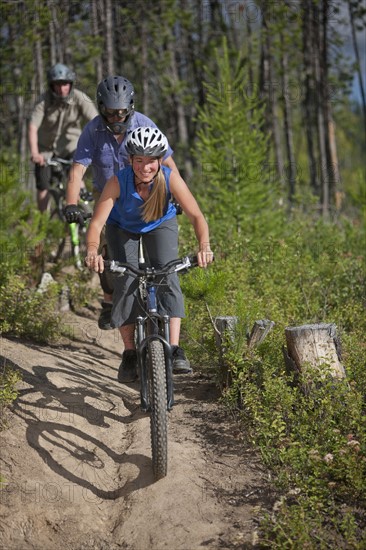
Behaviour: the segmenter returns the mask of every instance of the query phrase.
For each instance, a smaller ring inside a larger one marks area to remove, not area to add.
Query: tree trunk
[[[328,0],[323,0],[322,27],[322,59],[321,63],[322,67],[322,101],[324,116],[324,126],[327,162],[327,176],[329,195],[329,205],[334,205],[335,201],[336,191],[338,191],[340,180],[339,165],[338,160],[336,143],[335,139],[334,124],[332,117],[330,96],[329,89],[328,66],[328,40],[327,36],[328,20],[328,13],[329,7]]]
[[[342,189],[341,180],[341,176],[339,170],[339,166],[336,141],[335,125],[331,113],[330,105],[329,103],[328,134],[329,156],[329,173],[331,178],[332,184],[332,195],[333,203],[338,211],[341,207],[342,203],[342,199],[344,195]]]
[[[115,70],[114,67],[114,48],[113,15],[113,8],[111,0],[105,0],[105,30],[106,56],[106,63],[107,71],[108,75],[114,75]]]
[[[308,159],[310,184],[314,194],[320,197],[320,184],[318,174],[316,156],[314,149],[314,142],[316,138],[316,130],[317,126],[315,108],[316,110],[314,73],[313,69],[314,49],[313,3],[313,0],[304,0],[302,5],[303,27],[303,49],[304,71],[305,74],[304,85],[305,90],[303,108],[304,108],[304,124],[306,135]]]
[[[49,35],[50,49],[49,47],[50,55],[50,66],[56,64],[56,60],[58,57],[56,53],[56,43],[55,36],[56,32],[55,30],[56,20],[54,4],[52,0],[48,0],[47,4],[49,9],[51,13],[51,17],[49,23]]]
[[[56,51],[59,58],[55,62],[61,62],[66,64],[72,66],[72,63],[74,55],[73,49],[75,48],[75,43],[70,42],[70,22],[72,19],[72,12],[75,7],[69,0],[60,0],[60,4],[58,10],[61,15],[61,18],[58,23],[58,27],[56,30]]]
[[[362,107],[364,120],[364,125],[365,137],[366,139],[366,100],[361,67],[362,63],[360,57],[358,45],[356,36],[354,6],[352,1],[348,1],[351,30],[353,46],[355,52],[356,62],[356,69],[358,74],[360,89],[362,103]]]
[[[248,51],[247,49],[248,65],[248,76],[249,84],[247,92],[247,96],[251,97],[253,93],[254,80],[253,63],[252,59],[253,55],[252,38],[252,33],[251,24],[249,19],[247,16],[246,21],[247,41],[247,45]]]
[[[144,17],[141,23],[141,46],[142,50],[141,59],[141,75],[142,97],[142,112],[145,114],[154,118],[152,113],[149,112],[149,82],[146,76],[149,72],[148,49],[148,41],[146,25],[145,19]]]
[[[44,75],[44,68],[43,61],[41,44],[40,39],[37,38],[35,45],[35,59],[36,77],[35,81],[36,87],[36,96],[39,97],[43,91]]]
[[[280,132],[278,117],[278,107],[275,77],[273,66],[273,57],[271,51],[271,32],[267,25],[266,17],[265,2],[263,8],[262,37],[261,79],[260,86],[261,96],[266,98],[267,107],[266,110],[266,124],[268,129],[271,128],[273,140],[277,174],[282,183],[284,174],[284,163],[283,161]]]
[[[178,140],[182,145],[183,150],[187,151],[189,141],[188,138],[188,133],[187,122],[186,120],[184,106],[181,100],[181,95],[179,91],[180,85],[180,81],[176,61],[176,54],[173,40],[171,40],[168,46],[170,57],[170,75],[173,92],[172,93],[177,120],[177,126]],[[192,163],[189,155],[185,154],[184,157],[184,176],[187,180],[191,179],[193,171]]]
[[[296,176],[296,167],[294,151],[291,105],[289,95],[288,63],[288,52],[283,48],[281,53],[282,83],[282,87],[284,110],[284,120],[285,140],[287,155],[287,163],[288,167],[287,174],[288,184],[289,182],[288,196],[290,204],[292,203],[295,194]]]
[[[324,89],[324,72],[325,68],[323,51],[324,47],[324,37],[323,30],[320,19],[320,11],[316,7],[314,13],[316,45],[314,59],[314,70],[316,86],[317,114],[317,123],[319,150],[319,156],[321,179],[321,209],[323,217],[328,217],[329,213],[329,203],[330,199],[329,190],[328,165],[326,138],[325,114]]]
[[[98,0],[92,0],[91,7],[91,15],[92,17],[91,26],[94,37],[100,37],[100,31],[98,23]],[[98,55],[95,59],[95,65],[96,79],[98,83],[102,80],[103,76],[102,63],[102,58]]]

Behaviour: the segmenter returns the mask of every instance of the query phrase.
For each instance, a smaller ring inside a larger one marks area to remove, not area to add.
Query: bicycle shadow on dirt
[[[80,366],[72,361],[61,361],[56,352],[60,368],[48,367],[40,365],[33,366],[31,372],[0,355],[0,364],[5,364],[18,371],[27,387],[19,390],[18,397],[12,407],[12,411],[26,423],[26,440],[50,469],[70,483],[75,484],[89,491],[98,498],[112,500],[125,496],[154,482],[150,457],[140,454],[126,454],[126,449],[121,453],[116,453],[98,438],[64,422],[65,418],[75,424],[87,421],[94,429],[103,428],[110,429],[110,423],[115,422],[126,425],[139,419],[139,407],[131,390],[119,389],[109,384],[110,376],[104,376],[92,369],[81,371]],[[138,475],[117,488],[114,476],[109,481],[110,490],[104,490],[83,475],[79,475],[76,471],[85,472],[89,467],[89,473],[94,471],[97,478],[102,471],[107,461],[122,466],[134,465],[137,469]],[[55,373],[65,379],[67,385],[54,384],[48,377]],[[102,395],[103,409],[107,404],[107,411],[88,403],[87,399],[99,399]],[[55,450],[64,454],[65,466],[52,455]],[[115,402],[121,399],[121,407],[129,412],[122,414]],[[36,350],[36,346],[29,346]],[[73,467],[71,472],[70,463]]]

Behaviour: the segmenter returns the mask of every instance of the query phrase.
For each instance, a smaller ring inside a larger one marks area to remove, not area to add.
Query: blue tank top
[[[163,212],[163,216],[157,220],[145,223],[142,218],[142,207],[144,202],[135,189],[134,179],[134,175],[131,165],[117,172],[117,174],[120,190],[120,195],[113,208],[106,223],[109,225],[116,225],[122,229],[132,233],[145,233],[154,229],[166,221],[176,216],[176,207],[170,202],[171,196],[169,182],[170,179],[171,169],[165,166],[161,166],[166,182],[167,194],[166,203]]]

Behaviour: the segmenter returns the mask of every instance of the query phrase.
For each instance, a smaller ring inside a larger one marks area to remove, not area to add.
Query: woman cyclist
[[[169,201],[173,194],[193,225],[198,242],[198,262],[200,267],[206,267],[213,259],[213,254],[210,248],[208,225],[194,197],[179,173],[163,165],[162,160],[168,148],[167,138],[157,128],[139,127],[132,131],[127,138],[126,148],[130,158],[130,164],[108,180],[94,212],[87,234],[87,252],[86,263],[89,268],[99,273],[104,271],[103,257],[98,252],[101,231],[106,223],[106,236],[111,257],[119,262],[127,262],[138,267],[139,240],[142,234],[146,260],[149,265],[158,269],[170,261],[178,257],[178,229],[175,206]],[[140,314],[137,279],[126,274],[122,277],[115,277],[111,326],[118,327],[124,344],[124,349],[117,379],[122,383],[131,382],[137,378],[137,359],[134,340],[134,329],[136,317]],[[192,370],[179,343],[181,318],[185,316],[183,298],[177,273],[169,277],[169,283],[158,298],[162,312],[170,316],[170,330],[174,373],[188,373]]]

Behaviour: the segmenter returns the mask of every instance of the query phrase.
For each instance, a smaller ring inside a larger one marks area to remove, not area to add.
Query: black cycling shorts
[[[35,172],[36,188],[39,190],[48,190],[50,186],[52,175],[52,171],[51,166],[47,165],[42,166],[39,164],[35,164],[35,169],[34,174]]]

